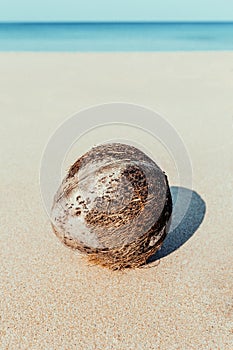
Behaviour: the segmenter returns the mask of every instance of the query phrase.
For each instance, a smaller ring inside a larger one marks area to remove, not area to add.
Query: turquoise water
[[[139,51],[192,51],[233,50],[233,23],[139,23],[118,23],[66,24],[47,24],[0,24],[0,51],[34,51],[91,52],[118,51],[122,52]]]

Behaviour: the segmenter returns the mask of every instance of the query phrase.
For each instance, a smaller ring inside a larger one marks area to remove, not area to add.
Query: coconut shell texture
[[[51,214],[52,229],[64,244],[86,254],[90,261],[114,269],[121,269],[129,267],[138,267],[145,263],[147,259],[159,249],[167,233],[168,222],[172,212],[172,201],[167,178],[165,174],[152,159],[135,147],[126,144],[116,143],[106,143],[93,148],[77,160],[71,167],[55,196]]]

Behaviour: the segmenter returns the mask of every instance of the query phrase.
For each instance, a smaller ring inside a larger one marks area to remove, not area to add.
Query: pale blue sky
[[[64,21],[152,21],[233,21],[233,0],[0,0],[0,22],[6,22],[13,21],[17,22]]]

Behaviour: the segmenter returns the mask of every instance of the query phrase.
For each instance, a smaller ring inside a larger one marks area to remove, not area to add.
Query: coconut
[[[106,143],[94,147],[78,159],[70,168],[55,196],[51,214],[51,221],[54,232],[66,246],[78,250],[86,255],[90,261],[112,269],[120,269],[138,267],[146,263],[149,257],[159,249],[166,237],[169,219],[172,212],[172,201],[167,177],[157,164],[142,151],[130,145],[119,143]]]

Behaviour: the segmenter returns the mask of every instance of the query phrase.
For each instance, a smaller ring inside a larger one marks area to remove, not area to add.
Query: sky
[[[85,22],[108,21],[112,22],[125,21],[233,21],[233,0],[0,0],[0,22]]]

